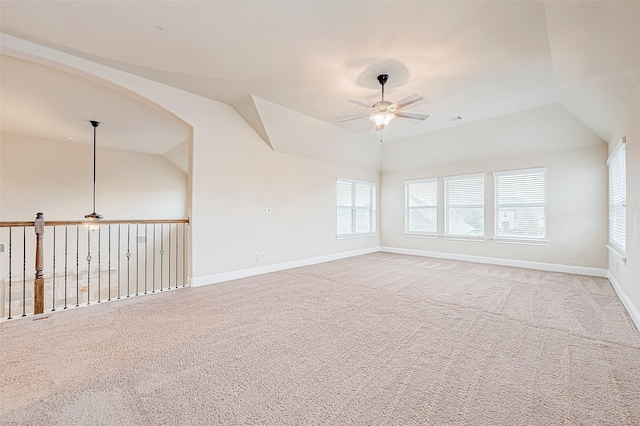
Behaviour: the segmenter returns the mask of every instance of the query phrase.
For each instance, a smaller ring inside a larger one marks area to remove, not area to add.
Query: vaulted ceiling
[[[232,2],[112,1],[72,2],[56,1],[34,2],[4,1],[0,4],[2,32],[233,105],[241,105],[252,95],[347,130],[374,137],[373,126],[367,118],[341,123],[338,118],[368,112],[348,100],[373,104],[381,96],[375,76],[383,72],[390,75],[385,97],[394,101],[416,91],[424,96],[425,100],[408,107],[407,111],[431,115],[426,122],[396,119],[384,130],[385,140],[399,139],[557,102],[607,142],[611,137],[614,126],[640,82],[640,1],[625,1],[379,2],[358,1]],[[3,65],[2,92],[24,77],[24,73],[11,72]],[[2,100],[3,125],[20,126],[5,117],[15,107]],[[465,119],[454,124],[446,119],[459,115]],[[118,109],[120,99],[104,98]]]

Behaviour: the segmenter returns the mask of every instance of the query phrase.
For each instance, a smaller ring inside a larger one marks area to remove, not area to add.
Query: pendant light
[[[85,216],[85,218],[96,221],[101,219],[104,217],[101,215],[96,213],[95,203],[96,201],[96,129],[100,123],[96,121],[90,121],[94,129],[93,148],[93,212]]]

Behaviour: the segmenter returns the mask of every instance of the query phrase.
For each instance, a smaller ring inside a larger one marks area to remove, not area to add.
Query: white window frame
[[[496,242],[535,245],[548,245],[547,234],[547,211],[546,207],[547,201],[547,182],[546,167],[533,168],[505,171],[493,172],[494,184],[494,236],[493,240]],[[542,207],[544,210],[543,216],[544,224],[544,235],[540,237],[518,236],[512,236],[498,235],[499,223],[499,215],[501,207]],[[542,172],[544,185],[544,203],[525,203],[511,204],[507,203],[503,204],[499,204],[499,190],[498,177],[505,176],[512,176],[526,174],[533,174]]]
[[[336,215],[339,208],[351,208],[352,214],[351,232],[341,234],[337,233],[336,238],[341,239],[373,236],[377,235],[377,220],[376,211],[377,189],[377,184],[373,182],[355,180],[340,178],[336,178],[336,191],[338,183],[349,183],[352,187],[351,195],[352,197],[350,206],[336,206]],[[360,207],[356,206],[356,195],[355,186],[356,184],[369,186],[370,207]],[[370,215],[370,222],[372,225],[372,231],[364,232],[356,232],[357,228],[357,213],[356,215],[357,210],[368,210]],[[337,229],[337,222],[336,224],[336,231]]]
[[[409,236],[416,236],[437,237],[438,228],[437,224],[438,220],[438,201],[439,195],[438,182],[438,178],[426,178],[424,179],[417,179],[404,181],[405,189],[405,234]],[[434,183],[436,188],[436,202],[434,206],[409,206],[409,186],[413,184],[419,184],[421,183]],[[435,232],[422,232],[408,229],[410,228],[410,210],[414,209],[432,209],[435,211],[436,227]]]
[[[443,177],[444,187],[444,205],[445,239],[486,241],[486,208],[485,179],[486,173],[474,173],[476,174],[471,174]],[[449,210],[452,208],[482,208],[483,214],[483,235],[469,235],[451,234],[449,230]],[[455,180],[464,180],[481,176],[482,180],[483,199],[482,204],[450,205],[448,198],[448,183]]]
[[[608,169],[609,211],[609,243],[607,246],[610,252],[622,262],[626,264],[626,201],[627,197],[626,190],[626,138],[623,137],[616,146],[607,160]],[[625,219],[622,224],[613,223],[613,219],[617,216],[613,212],[622,210]],[[624,240],[619,240],[615,239],[613,229],[616,225],[620,226]],[[613,191],[622,191],[623,199],[614,200]],[[612,181],[617,178],[619,180]]]

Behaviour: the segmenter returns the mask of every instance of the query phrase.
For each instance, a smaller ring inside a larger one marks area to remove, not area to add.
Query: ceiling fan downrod
[[[382,87],[382,99],[380,100],[384,101],[384,86],[387,81],[389,76],[386,74],[381,74],[377,76],[377,80],[378,80]]]

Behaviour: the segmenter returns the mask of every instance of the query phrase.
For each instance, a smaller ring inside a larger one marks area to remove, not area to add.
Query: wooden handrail
[[[0,221],[0,227],[15,227],[30,226],[34,226],[34,221]]]
[[[184,218],[182,219],[155,219],[133,220],[107,220],[91,221],[83,220],[61,221],[45,221],[45,226],[83,225],[92,224],[106,225],[121,224],[151,224],[174,223],[190,223],[189,218]],[[0,227],[11,227],[34,226],[34,221],[0,221]]]
[[[69,221],[46,221],[46,226],[80,225],[89,225],[87,224],[96,225],[131,224],[150,224],[173,223],[189,223],[189,219],[188,218],[184,219],[155,219],[133,220],[107,220],[89,221],[85,220]]]

